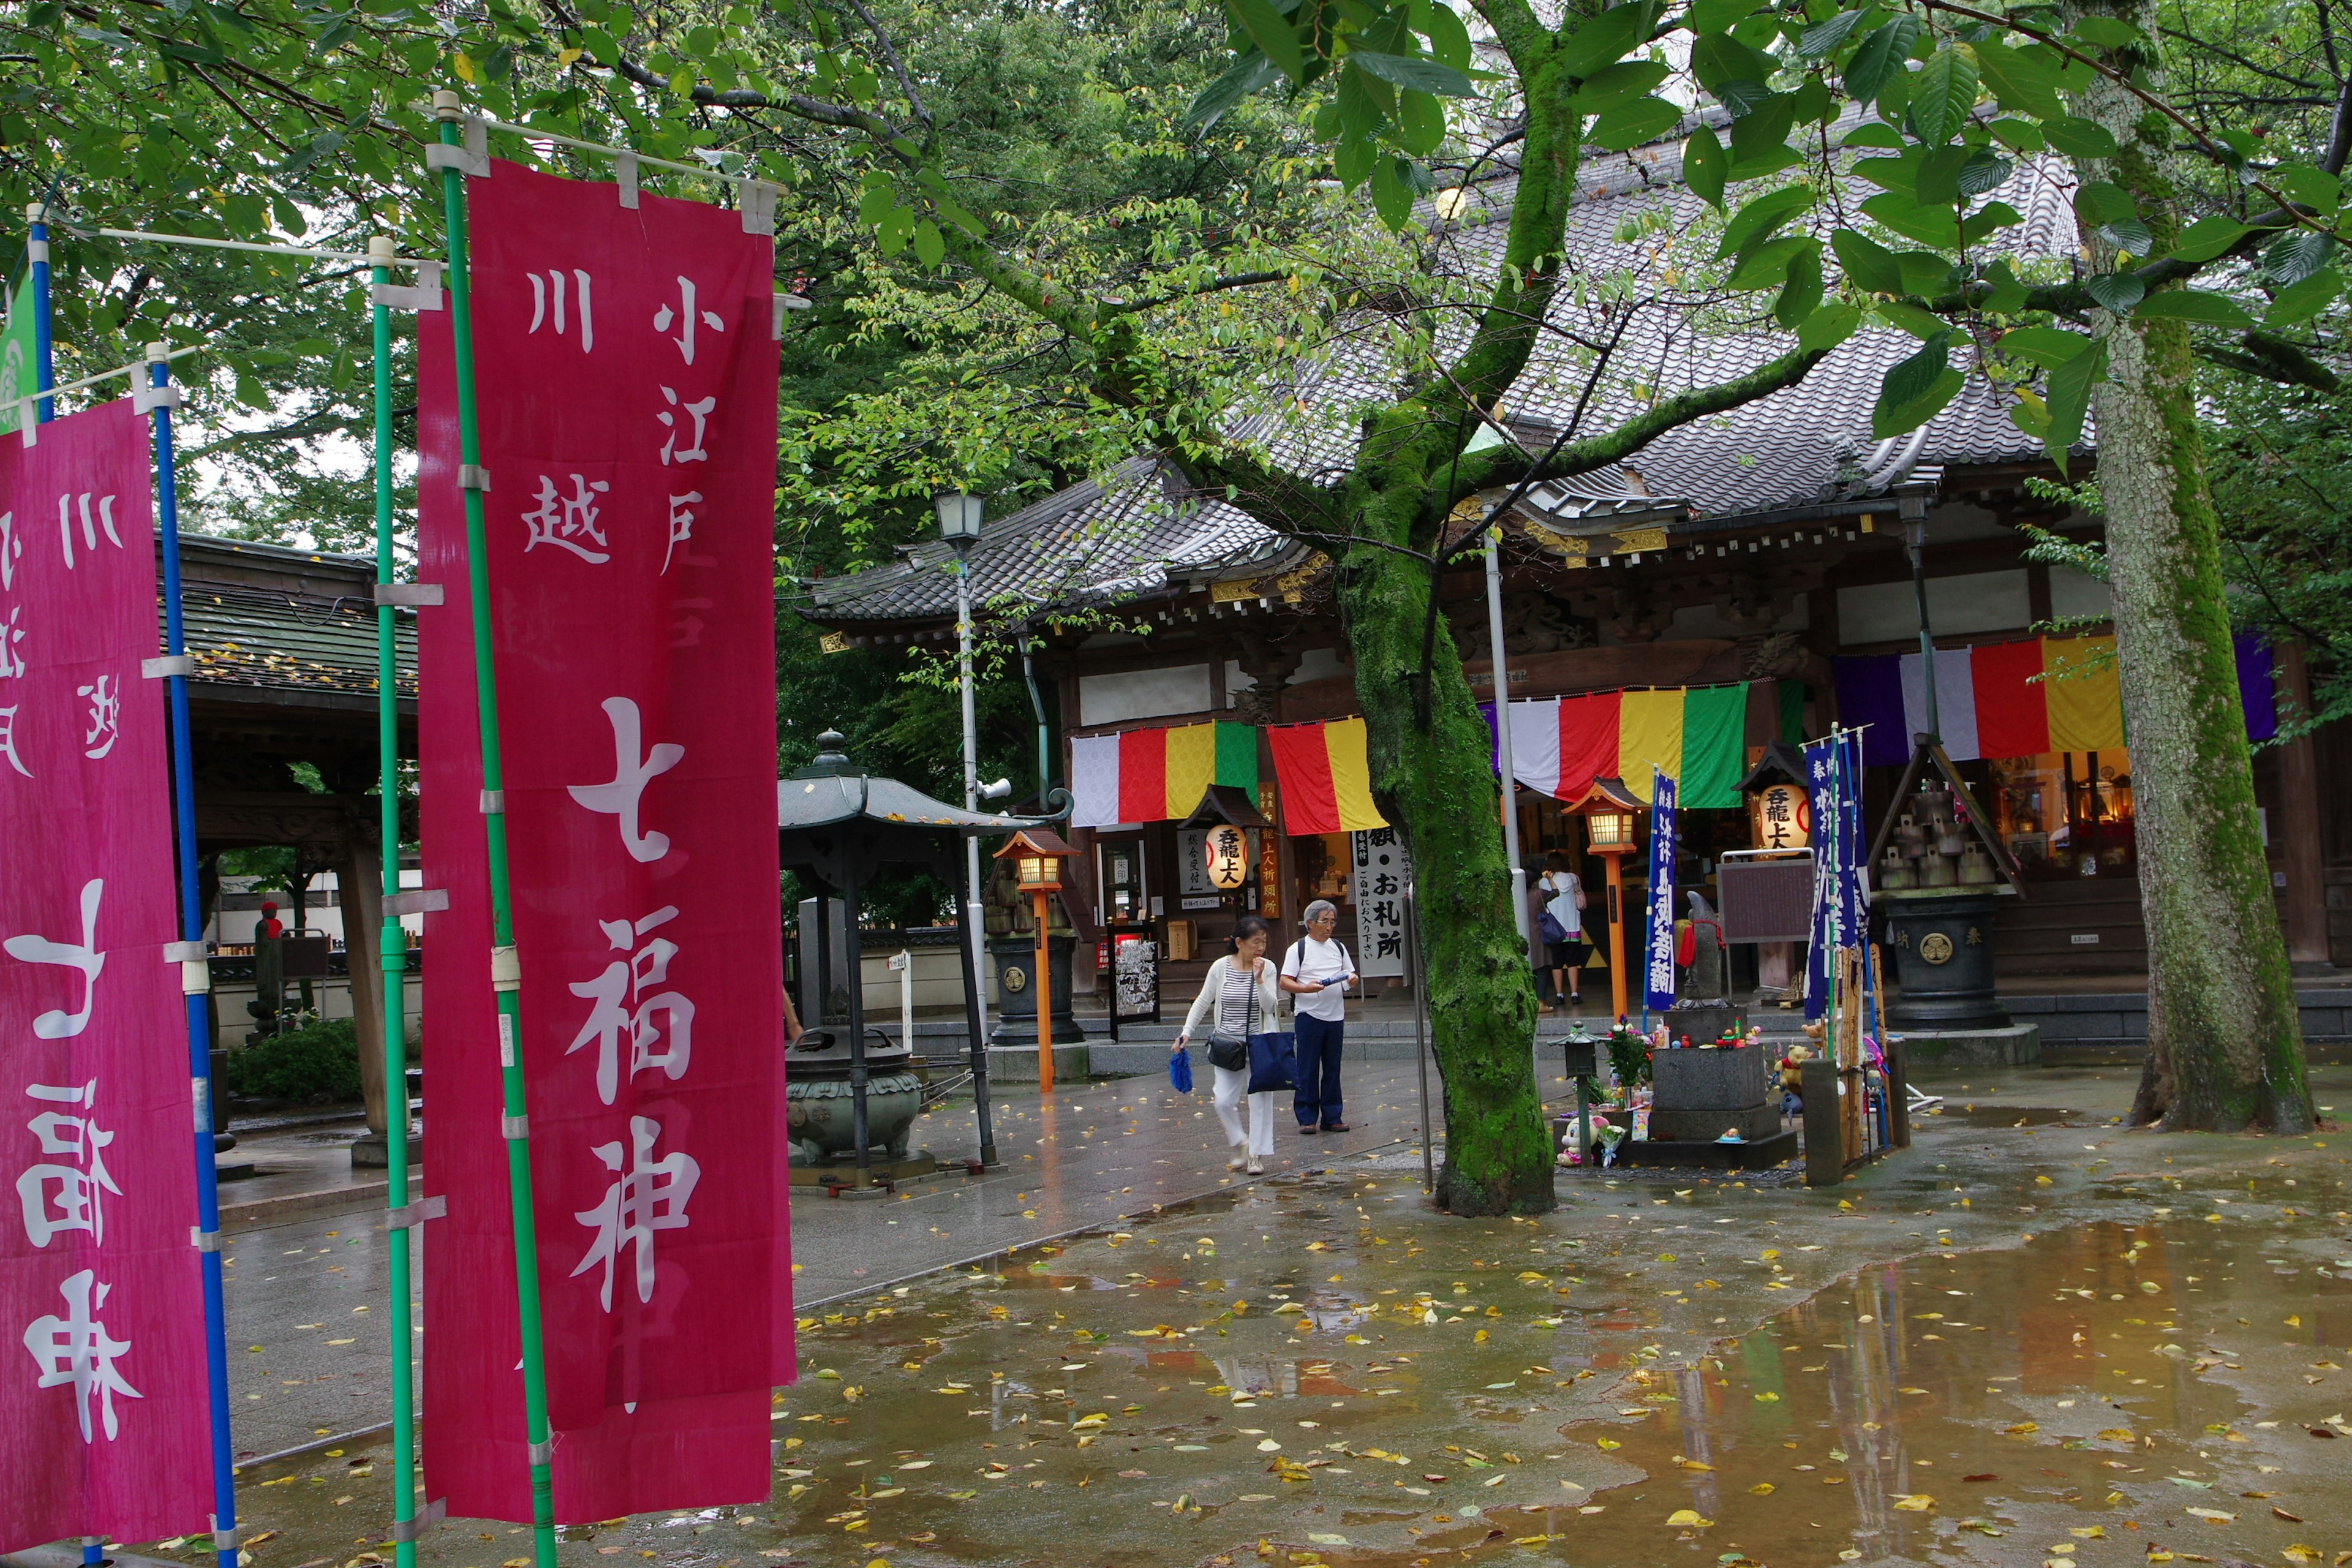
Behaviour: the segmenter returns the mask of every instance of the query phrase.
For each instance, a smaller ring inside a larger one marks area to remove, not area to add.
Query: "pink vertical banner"
[[[0,1552],[92,1533],[136,1541],[208,1529],[212,1498],[203,1282],[191,1233],[196,1215],[191,1080],[179,968],[164,952],[177,939],[170,777],[163,683],[142,678],[142,661],[159,655],[156,554],[146,423],[124,400],[37,426],[38,445],[0,437],[0,1176],[13,1191],[0,1205]]]
[[[565,181],[502,163],[469,184],[474,346],[515,921],[558,1521],[764,1500],[771,1489],[771,1389],[793,1376],[775,768],[772,534],[778,361],[771,237],[746,232],[740,213],[646,195],[625,208],[614,185]],[[425,1444],[427,1475],[454,1516],[530,1518],[490,921],[453,358],[446,315],[426,315],[421,361],[420,578],[446,591],[420,621],[420,731],[426,885],[448,890],[448,910],[428,917],[425,1037],[432,1041],[429,1184],[449,1205],[427,1234]]]

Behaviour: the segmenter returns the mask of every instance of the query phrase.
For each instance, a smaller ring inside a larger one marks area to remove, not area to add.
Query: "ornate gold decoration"
[[[1016,994],[1025,991],[1029,980],[1024,969],[1016,966],[1007,965],[1001,970],[1001,980],[1005,989]]]
[[[1933,931],[1921,938],[1918,949],[1919,955],[1924,962],[1933,964],[1941,964],[1948,962],[1955,953],[1955,946],[1948,935],[1940,931]]]

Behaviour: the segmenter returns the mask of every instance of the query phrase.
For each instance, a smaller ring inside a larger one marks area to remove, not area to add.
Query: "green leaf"
[[[2043,121],[2042,129],[2051,147],[2071,157],[2081,159],[2111,159],[2118,155],[2120,149],[2113,135],[2103,126],[2093,121],[2076,116],[2063,116]]]
[[[1392,230],[1402,230],[1411,218],[1413,195],[1411,185],[1399,168],[1401,160],[1392,155],[1379,159],[1372,169],[1370,183],[1374,206],[1385,225]]]
[[[2254,324],[2253,318],[2232,300],[2214,292],[2182,289],[2163,291],[2145,300],[2133,313],[2137,320],[2165,319],[2184,321],[2193,324],[2235,330],[2249,328]]]
[[[1771,58],[1726,34],[1710,34],[1697,39],[1691,50],[1690,69],[1708,90],[1719,92],[1725,83],[1736,81],[1769,82],[1778,68]]]
[[[1425,156],[1443,144],[1446,128],[1445,115],[1442,105],[1433,95],[1416,90],[1406,90],[1400,94],[1399,141],[1407,152],[1418,156]]]
[[[1194,129],[1206,130],[1240,101],[1282,78],[1279,68],[1263,53],[1254,49],[1241,56],[1234,64],[1199,93],[1186,110],[1184,122]]]
[[[1960,195],[1960,173],[1976,150],[1962,142],[1934,148],[1918,160],[1911,193],[1921,206],[1947,206],[1955,204]]]
[[[1235,25],[1255,43],[1262,53],[1296,83],[1305,80],[1305,61],[1298,37],[1291,23],[1266,0],[1225,0],[1226,11]]]
[[[1663,61],[1639,59],[1623,61],[1602,68],[1586,80],[1570,100],[1571,110],[1581,114],[1598,114],[1647,94],[1671,73]]]
[[[2339,177],[2309,163],[2284,163],[2272,170],[2268,175],[2269,183],[2294,201],[2310,206],[2324,214],[2332,214],[2341,201],[2342,183]]]
[[[1898,253],[1897,259],[1906,293],[1930,297],[1943,291],[1952,284],[1955,271],[1954,264],[1944,256],[1933,252],[1914,250]]]
[[[1900,300],[1881,301],[1874,307],[1874,311],[1885,321],[1923,342],[1932,342],[1945,336],[1950,330],[1949,323],[1937,315],[1909,302]]]
[[[2245,235],[2253,232],[2252,227],[2219,215],[2199,219],[2181,233],[2179,241],[2168,254],[2168,259],[2200,263],[2216,258],[2235,246]]]
[[[2092,347],[2092,340],[2088,335],[2046,327],[2024,327],[2006,332],[1998,341],[1996,347],[2006,357],[2021,359],[2047,370],[2066,363]]]
[[[1787,152],[1786,140],[1794,122],[1795,101],[1790,95],[1774,93],[1733,122],[1729,147],[1734,178],[1758,178],[1766,168],[1785,166],[1780,156]]]
[[[2009,416],[2014,426],[2039,443],[2045,440],[2049,426],[2049,416],[2046,403],[2029,389],[2013,389],[2019,401],[2009,409]]]
[[[935,205],[940,215],[959,228],[975,237],[985,237],[986,227],[978,217],[958,204],[943,197],[935,198]]]
[[[1840,229],[1832,237],[1832,245],[1845,278],[1866,293],[1898,294],[1906,292],[1900,266],[1894,253],[1852,229]]]
[[[2128,314],[2145,297],[2146,286],[2144,280],[2130,272],[2095,274],[2084,279],[2084,287],[2101,306],[2118,315]]]
[[[1591,139],[1598,146],[1613,151],[1623,151],[1662,136],[1679,124],[1684,112],[1681,107],[1664,100],[1652,97],[1620,105],[1599,117],[1592,129]]]
[[[1634,0],[1633,4],[1619,5],[1586,20],[1557,45],[1553,64],[1570,79],[1581,81],[1614,63],[1648,38],[1655,13],[1652,0]]]
[[[2047,381],[2049,418],[2044,450],[2063,474],[2067,471],[2069,449],[2080,439],[2093,387],[2104,378],[2109,345],[2103,336],[2093,342],[2089,352],[2079,353],[2050,371]]]
[[[2274,327],[2287,327],[2305,322],[2331,304],[2345,289],[2345,278],[2336,268],[2327,268],[2277,293],[2264,315],[2264,324]]]
[[[1842,139],[1841,147],[1902,150],[1906,144],[1897,128],[1882,121],[1874,120],[1860,123]]]
[[[1352,192],[1360,186],[1372,174],[1379,157],[1379,148],[1367,137],[1349,134],[1342,137],[1336,144],[1334,151],[1335,170],[1346,189]]]
[[[1889,79],[1903,68],[1903,65],[1923,32],[1924,25],[1918,17],[1906,13],[1881,26],[1865,37],[1845,67],[1842,77],[1848,93],[1856,102],[1868,102],[1877,98]]]
[[[2095,16],[2079,18],[2073,26],[2074,37],[2095,46],[2111,47],[2123,47],[2147,44],[2147,37],[2137,27],[2119,19],[2106,16]]]
[[[1982,79],[2002,107],[2045,119],[2061,118],[2064,113],[2057,73],[2045,56],[2029,54],[1989,41],[1973,46],[1972,52]]]
[[[1941,249],[1956,247],[1960,241],[1961,228],[1956,211],[1950,206],[1926,207],[1905,196],[1890,192],[1868,198],[1862,205],[1863,211],[1886,227],[1906,237]]]
[[[1824,351],[1834,348],[1852,337],[1862,322],[1864,313],[1858,307],[1839,302],[1816,310],[1799,329],[1799,347],[1805,352]]]
[[[1801,58],[1811,59],[1823,58],[1834,53],[1853,32],[1859,23],[1877,11],[1878,7],[1874,5],[1841,13],[1805,30],[1799,38],[1798,52]]]
[[[2299,283],[2317,273],[2336,254],[2336,244],[2329,235],[2305,229],[2288,230],[2263,249],[2262,269],[2274,286],[2284,288]]]
[[[1358,69],[1342,68],[1334,98],[1344,139],[1377,141],[1387,124],[1389,117],[1380,94],[1391,92],[1390,89]]]
[[[1346,56],[1348,62],[1379,79],[1397,87],[1444,96],[1465,98],[1476,96],[1475,85],[1465,72],[1424,56],[1385,53],[1358,47]]]
[[[2085,224],[2095,226],[2138,217],[2137,209],[2132,196],[2119,185],[2110,182],[2088,182],[2079,186],[2073,200],[2074,211]]]
[[[883,183],[868,185],[859,198],[859,213],[861,221],[870,226],[879,226],[897,205],[896,190],[885,176]]]
[[[916,226],[913,237],[913,247],[919,260],[926,266],[938,267],[945,258],[944,238],[936,224],[926,218]]]
[[[1978,95],[1979,75],[1974,55],[1948,45],[1938,48],[1930,58],[1915,85],[1911,106],[1913,123],[1923,142],[1937,147],[1955,137],[1968,120]]]
[[[1891,367],[1885,376],[1873,413],[1873,434],[1882,439],[1902,435],[1919,426],[1947,405],[1965,383],[1965,375],[1949,367],[1950,348],[1960,335],[1948,330],[1923,346],[1919,352]]]
[[[1791,255],[1786,266],[1786,280],[1774,307],[1775,321],[1785,329],[1794,327],[1809,320],[1822,300],[1824,290],[1823,271],[1819,241],[1807,237],[1799,251]]]
[[[1693,0],[1683,19],[1684,26],[1696,35],[1722,33],[1757,15],[1761,0]]]
[[[2049,143],[2041,126],[2028,121],[2004,117],[1990,121],[1987,128],[1999,142],[2014,151],[2021,153],[2034,153],[2045,150]]]
[[[1720,259],[1744,250],[1762,239],[1810,205],[1814,193],[1802,184],[1791,184],[1764,194],[1744,204],[1727,224],[1715,258]]]
[[[1780,285],[1786,277],[1790,261],[1798,253],[1810,250],[1818,260],[1818,243],[1806,236],[1783,236],[1759,246],[1747,254],[1726,284],[1735,291],[1749,291]]]
[[[1991,285],[1991,289],[1982,300],[1982,307],[1987,312],[2001,315],[2014,315],[2023,311],[2030,295],[2026,285],[2015,276],[2007,259],[1997,259],[1984,269],[1983,279]]]
[[[1443,63],[1466,71],[1473,64],[1473,46],[1466,28],[1460,17],[1444,0],[1434,0],[1430,7],[1429,25],[1425,30],[1434,57]]]
[[[1685,142],[1683,171],[1688,188],[1719,211],[1723,210],[1728,162],[1713,128],[1701,124]]]

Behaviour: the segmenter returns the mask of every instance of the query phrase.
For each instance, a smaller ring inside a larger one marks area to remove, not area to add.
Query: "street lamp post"
[[[1060,889],[1060,858],[1075,852],[1069,845],[1046,829],[1032,828],[1015,832],[995,857],[1013,861],[1019,891],[1032,898],[1035,933],[1034,980],[1038,1032],[1040,1093],[1050,1094],[1055,1087],[1052,1023],[1054,1001],[1051,963],[1051,899]]]
[[[1496,523],[1486,530],[1484,558],[1495,701],[1497,763],[1500,775],[1503,834],[1511,882],[1515,928],[1525,945],[1530,942],[1525,868],[1521,860],[1516,803],[1517,787],[1508,704],[1499,547],[1501,527]]]
[[[959,685],[961,712],[963,798],[967,811],[980,808],[975,696],[972,666],[972,621],[970,583],[970,552],[981,537],[985,500],[959,490],[937,494],[934,502],[942,538],[955,552]],[[972,952],[973,974],[984,976],[989,971],[982,910],[981,854],[978,839],[967,837],[964,928]],[[975,997],[976,1015],[984,1038],[986,1028],[985,997]]]
[[[1927,498],[1923,495],[1905,495],[1899,500],[1906,552],[1911,565],[1917,612],[1919,641],[1922,658],[1923,714],[1928,737],[1941,742],[1936,652],[1932,637],[1924,565],[1924,552],[1927,536]]]
[[[1635,820],[1642,804],[1612,781],[1599,781],[1581,808],[1587,824],[1589,849],[1603,858],[1606,865],[1612,1022],[1628,1016],[1629,1003],[1624,952],[1622,859],[1635,847]]]

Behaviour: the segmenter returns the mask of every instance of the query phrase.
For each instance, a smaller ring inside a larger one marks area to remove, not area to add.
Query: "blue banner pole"
[[[171,410],[180,400],[171,383],[164,344],[147,344],[150,391],[136,402],[152,411],[159,506],[165,650],[181,921],[181,958],[190,1064],[196,1108],[194,1144],[198,1205],[197,1243],[202,1261],[215,1489],[214,1540],[221,1568],[238,1568],[234,1466],[225,1337],[225,1309],[214,1121],[209,985],[203,944],[204,923],[199,890],[188,679]]]
[[[45,393],[55,384],[51,305],[51,277],[45,202],[29,204],[26,212],[29,222],[27,254],[34,286],[37,389]],[[42,397],[37,405],[37,422],[46,423],[54,419],[54,398]]]

